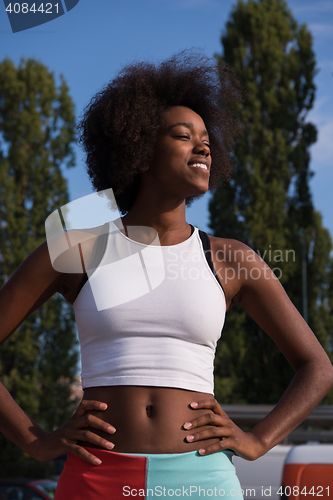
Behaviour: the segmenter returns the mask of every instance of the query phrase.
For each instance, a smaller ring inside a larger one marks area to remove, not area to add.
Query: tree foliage
[[[305,25],[298,25],[284,0],[238,0],[232,11],[221,39],[224,54],[216,56],[218,63],[225,61],[233,66],[243,83],[245,90],[245,101],[236,109],[244,126],[244,135],[238,140],[235,153],[236,167],[232,181],[225,187],[215,191],[210,202],[210,226],[216,236],[239,239],[257,251],[274,270],[297,308],[303,313],[302,284],[302,244],[305,250],[307,277],[307,296],[309,324],[326,350],[332,355],[333,324],[331,239],[327,230],[323,228],[320,214],[314,209],[309,184],[312,173],[309,168],[310,156],[309,148],[316,140],[317,132],[315,126],[306,120],[307,114],[313,105],[315,94],[314,78],[317,70],[311,34]],[[216,393],[221,402],[236,403],[276,403],[291,379],[293,371],[271,340],[238,305],[227,314],[227,321],[217,350],[216,367]],[[332,393],[325,401],[333,401]]]
[[[22,60],[17,67],[8,58],[0,63],[0,286],[4,285],[20,264],[34,249],[45,241],[45,219],[52,211],[68,202],[67,183],[61,172],[61,167],[74,167],[73,145],[75,128],[73,103],[62,75],[57,86],[53,73],[43,64],[32,59]],[[70,396],[69,385],[75,375],[77,364],[76,334],[73,313],[61,296],[55,295],[39,309],[28,317],[17,330],[0,348],[0,371],[2,380],[20,406],[47,430],[52,430],[68,419],[71,409],[68,403]],[[0,476],[42,474],[42,466],[27,457],[1,435],[0,440]]]

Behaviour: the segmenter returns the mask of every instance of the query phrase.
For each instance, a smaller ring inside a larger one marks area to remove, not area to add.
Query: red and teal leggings
[[[204,456],[199,455],[196,451],[192,452],[173,454],[127,454],[95,449],[89,449],[93,454],[102,460],[102,464],[98,466],[92,465],[76,456],[69,454],[63,471],[60,477],[54,500],[123,500],[137,498],[161,498],[166,500],[172,497],[188,498],[196,500],[208,497],[214,498],[243,500],[241,488],[232,460],[233,452],[228,450]]]

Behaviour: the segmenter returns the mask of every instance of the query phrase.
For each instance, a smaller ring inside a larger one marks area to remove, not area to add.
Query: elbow
[[[333,388],[333,367],[331,363],[327,357],[327,359],[328,363],[326,365],[326,363],[322,365],[320,370],[323,389],[325,388],[326,390],[325,395],[327,395]]]
[[[310,371],[310,377],[313,382],[317,392],[323,399],[333,388],[333,366],[326,353],[322,356],[313,358],[306,363],[305,363]]]

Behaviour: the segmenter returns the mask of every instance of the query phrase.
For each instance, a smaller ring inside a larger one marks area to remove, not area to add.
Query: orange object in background
[[[287,498],[291,500],[322,499],[326,499],[333,498],[333,445],[317,444],[307,444],[292,448],[287,455],[283,471],[282,482],[282,491],[285,495],[280,498]]]

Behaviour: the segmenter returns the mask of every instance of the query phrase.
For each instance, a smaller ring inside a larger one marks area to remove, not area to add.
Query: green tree
[[[309,168],[310,157],[309,148],[316,140],[317,131],[314,125],[305,119],[313,104],[315,93],[314,77],[317,72],[311,34],[305,25],[298,26],[284,0],[238,0],[232,11],[221,39],[224,54],[216,56],[218,63],[226,62],[232,65],[240,77],[246,91],[244,102],[238,106],[237,111],[244,126],[244,134],[237,142],[235,154],[236,164],[235,173],[229,185],[215,191],[210,202],[210,226],[216,236],[239,239],[257,251],[275,271],[295,305],[304,315],[302,295],[302,245],[305,250],[305,259],[307,270],[307,307],[309,324],[326,350],[332,354],[333,325],[332,320],[332,261],[330,257],[332,242],[328,231],[322,227],[321,216],[313,207],[309,183],[312,173]],[[217,349],[216,368],[216,393],[221,402],[234,403],[275,403],[286,388],[293,374],[292,370],[271,340],[238,305],[227,314],[226,325]],[[325,401],[333,401],[332,394]]]
[[[73,104],[63,75],[57,87],[53,73],[43,64],[32,59],[22,60],[17,68],[9,58],[0,63],[0,287],[4,285],[20,264],[34,249],[45,241],[45,219],[53,210],[69,202],[66,182],[60,168],[74,166],[74,156],[73,145],[75,129]],[[46,303],[23,322],[17,330],[0,348],[0,372],[2,380],[18,404],[47,430],[52,430],[68,419],[71,411],[69,402],[70,394],[69,384],[73,379],[77,366],[77,344],[73,311],[57,293]],[[29,458],[0,434],[0,476],[4,477],[20,475],[43,474],[46,466]]]

